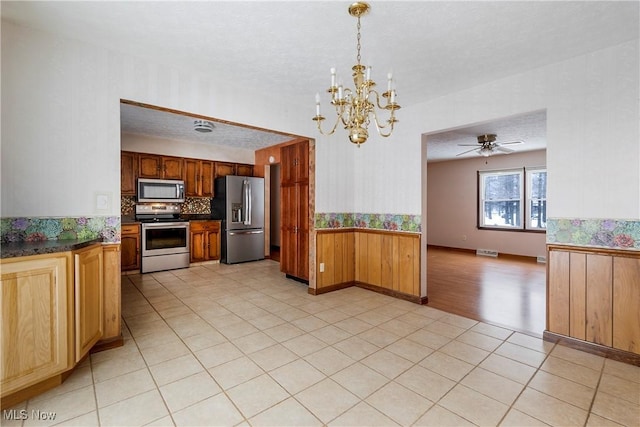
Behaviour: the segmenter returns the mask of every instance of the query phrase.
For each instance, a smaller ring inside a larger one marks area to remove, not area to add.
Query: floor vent
[[[546,257],[544,256],[538,256],[537,259],[537,263],[547,264],[546,263]]]
[[[477,249],[476,251],[476,255],[486,256],[493,257],[498,257],[498,251],[487,249]]]

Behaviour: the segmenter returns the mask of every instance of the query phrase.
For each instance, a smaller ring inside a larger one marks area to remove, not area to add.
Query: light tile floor
[[[357,288],[351,288],[318,296],[308,295],[306,286],[283,277],[276,262],[263,261],[232,266],[213,264],[172,271],[122,277],[122,306],[124,346],[92,355],[61,386],[12,408],[14,414],[26,414],[25,420],[9,420],[8,411],[3,413],[2,425],[151,426],[241,425],[290,426],[500,425],[505,426],[553,425],[558,426],[640,426],[640,368],[545,342],[540,339]]]

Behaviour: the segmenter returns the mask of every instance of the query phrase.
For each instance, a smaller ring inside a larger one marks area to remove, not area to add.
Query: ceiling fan
[[[516,151],[503,145],[522,144],[522,141],[516,141],[500,143],[495,142],[497,137],[497,134],[484,134],[477,136],[477,144],[457,144],[461,146],[475,147],[469,150],[463,151],[455,156],[459,156],[476,150],[478,154],[482,156],[487,157],[497,152],[508,153]]]

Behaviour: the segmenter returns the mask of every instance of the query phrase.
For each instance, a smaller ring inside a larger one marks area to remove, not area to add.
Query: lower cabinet
[[[220,221],[192,221],[190,224],[190,262],[194,263],[212,260],[220,260]]]
[[[74,252],[74,265],[75,271],[74,278],[75,300],[75,362],[79,362],[100,339],[103,335],[104,330],[103,299],[104,292],[103,273],[103,250],[100,244]]]
[[[2,269],[0,283],[2,295],[2,315],[1,355],[2,359],[1,382],[2,397],[62,373],[72,367],[73,353],[72,333],[73,315],[73,297],[72,280],[73,272],[68,270],[71,264],[70,252],[51,255],[40,255],[6,259],[1,262]]]
[[[63,373],[73,368],[103,336],[104,276],[102,244],[98,243],[76,251],[2,259],[0,263],[1,268],[0,281],[2,326],[0,335],[2,364],[0,384],[3,407],[16,403],[61,383]]]
[[[141,243],[140,224],[127,224],[122,226],[121,233],[121,271],[140,270],[140,245]]]

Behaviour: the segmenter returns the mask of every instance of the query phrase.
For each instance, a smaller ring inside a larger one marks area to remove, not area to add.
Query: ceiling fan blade
[[[506,153],[510,153],[515,152],[515,150],[505,147],[499,145],[494,148],[497,150]]]
[[[476,150],[477,150],[477,148],[473,148],[473,149],[468,150],[460,153],[455,156],[460,156]]]
[[[501,145],[518,144],[523,144],[523,141],[514,141],[510,142],[499,143],[496,145]]]
[[[476,147],[479,145],[477,144],[457,144],[459,146],[463,146]]]

